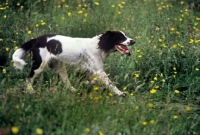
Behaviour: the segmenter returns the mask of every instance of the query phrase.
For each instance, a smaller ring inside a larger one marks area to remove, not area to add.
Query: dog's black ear
[[[112,31],[105,31],[107,32],[103,33],[99,39],[99,43],[98,44],[100,49],[106,52],[107,52],[113,49],[115,45],[113,41],[115,40],[113,40],[114,36]]]

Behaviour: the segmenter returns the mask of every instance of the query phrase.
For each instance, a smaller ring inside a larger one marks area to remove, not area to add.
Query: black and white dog
[[[126,47],[132,45],[136,42],[134,40],[128,37],[121,31],[107,31],[107,32],[99,35],[92,38],[76,38],[59,35],[53,34],[47,34],[31,40],[25,43],[18,49],[14,53],[12,57],[16,67],[17,68],[22,70],[27,63],[22,59],[26,52],[30,50],[31,58],[33,62],[30,74],[29,73],[29,78],[27,82],[27,89],[32,92],[33,92],[32,84],[34,80],[44,69],[48,65],[52,68],[56,70],[59,74],[63,81],[71,91],[77,91],[71,84],[67,76],[67,72],[65,67],[65,63],[69,65],[78,65],[84,70],[89,71],[90,74],[98,78],[101,83],[105,84],[108,89],[109,89],[117,95],[124,95],[124,92],[120,91],[117,87],[112,84],[107,75],[104,71],[103,67],[103,63],[107,57],[111,52],[118,51],[126,55],[130,56],[132,52]]]

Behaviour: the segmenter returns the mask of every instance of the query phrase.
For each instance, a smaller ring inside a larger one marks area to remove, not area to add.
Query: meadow
[[[0,91],[0,135],[18,134],[21,135],[109,135],[200,135],[200,119],[199,115],[200,111],[200,13],[198,9],[198,3],[188,3],[187,1],[157,0],[61,0],[37,0],[33,1],[29,0],[25,1],[21,0],[2,0],[0,3]],[[85,75],[81,71],[67,67],[69,72],[69,78],[74,87],[80,90],[76,93],[71,93],[65,86],[55,71],[48,69],[36,79],[33,87],[37,92],[37,94],[32,94],[26,93],[25,80],[29,73],[31,64],[29,56],[25,57],[27,64],[23,71],[16,70],[11,59],[13,52],[22,44],[26,41],[44,34],[51,33],[61,34],[74,37],[92,37],[106,31],[107,30],[121,30],[125,32],[127,36],[131,37],[136,40],[136,44],[131,47],[132,55],[129,57],[116,53],[112,54],[106,61],[104,68],[109,77],[118,88],[129,93],[125,98],[116,96],[111,93],[102,85],[96,82],[97,78],[93,78],[94,84],[85,84]]]

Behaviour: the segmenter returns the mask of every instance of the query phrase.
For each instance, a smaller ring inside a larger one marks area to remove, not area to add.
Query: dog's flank
[[[112,52],[118,51],[130,57],[131,53],[127,46],[133,45],[135,42],[134,40],[128,37],[121,31],[107,31],[107,32],[99,35],[92,38],[74,38],[60,35],[52,34],[44,35],[37,38],[31,40],[25,43],[18,49],[13,54],[12,58],[15,64],[16,68],[22,70],[27,63],[22,59],[26,52],[30,51],[32,61],[33,61],[31,70],[29,74],[28,81],[27,80],[29,90],[33,91],[32,84],[34,80],[44,69],[48,65],[52,65],[48,67],[55,69],[59,74],[63,81],[72,91],[76,90],[71,84],[67,76],[67,72],[65,67],[65,63],[69,65],[80,65],[81,69],[88,71],[92,75],[98,77],[100,81],[106,85],[111,91],[118,95],[123,95],[124,93],[117,89],[117,87],[113,85],[106,74],[103,69],[103,64],[108,55]]]

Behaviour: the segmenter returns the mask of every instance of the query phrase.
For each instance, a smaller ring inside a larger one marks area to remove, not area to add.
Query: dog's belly
[[[66,63],[70,65],[77,65],[83,62],[84,62],[84,56],[80,54],[81,55],[73,54],[75,53],[70,53],[68,54],[59,54],[57,57],[57,58],[65,63]]]

